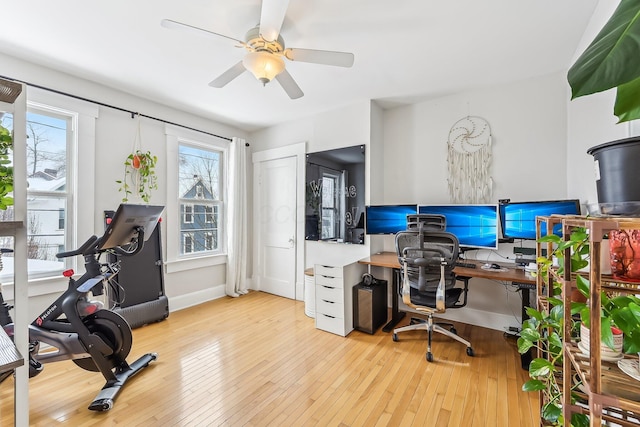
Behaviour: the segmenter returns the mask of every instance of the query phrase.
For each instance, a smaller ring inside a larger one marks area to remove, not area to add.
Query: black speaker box
[[[387,281],[376,279],[371,286],[367,286],[363,282],[353,287],[353,299],[354,329],[371,334],[375,333],[377,329],[387,321]]]

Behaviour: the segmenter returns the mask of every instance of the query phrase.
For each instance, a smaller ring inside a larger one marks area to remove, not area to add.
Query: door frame
[[[261,222],[257,216],[255,207],[260,206],[260,198],[262,194],[260,181],[261,171],[261,162],[275,160],[289,157],[296,157],[296,210],[295,251],[295,300],[303,300],[304,282],[304,221],[305,191],[304,184],[306,160],[306,142],[301,142],[286,146],[252,153],[253,171],[253,228],[254,232],[253,247],[253,282],[260,291],[260,277],[256,276],[260,269],[260,264],[259,250],[262,244],[262,235]]]

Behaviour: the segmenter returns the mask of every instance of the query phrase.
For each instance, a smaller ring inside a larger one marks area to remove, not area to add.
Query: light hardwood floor
[[[521,366],[514,339],[504,337],[501,332],[457,323],[458,333],[472,342],[476,357],[467,357],[464,346],[441,335],[435,337],[433,350],[435,362],[425,361],[426,333],[422,331],[400,334],[400,342],[393,342],[390,335],[379,330],[374,336],[356,331],[345,338],[314,329],[314,320],[304,314],[304,303],[257,292],[237,298],[223,298],[171,314],[167,320],[134,330],[134,342],[129,361],[146,352],[157,352],[160,358],[125,385],[111,412],[101,413],[90,412],[87,407],[104,383],[100,374],[82,370],[69,361],[49,364],[39,376],[30,380],[30,424],[34,426],[218,426],[404,426],[416,425],[451,426],[539,426],[537,395],[519,390],[527,377]],[[0,426],[13,426],[13,381],[12,377],[0,385]]]

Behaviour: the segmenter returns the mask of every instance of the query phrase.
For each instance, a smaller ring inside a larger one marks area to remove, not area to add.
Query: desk
[[[454,271],[457,276],[473,278],[483,278],[500,281],[507,281],[526,289],[530,289],[534,287],[536,282],[535,278],[526,275],[523,269],[508,268],[508,271],[487,270],[480,268],[485,262],[473,260],[466,260],[464,261],[475,264],[477,268],[469,268],[456,266]],[[399,282],[398,277],[400,266],[398,259],[397,254],[393,252],[382,252],[357,261],[360,263],[373,266],[389,268],[393,269],[392,304],[392,318],[383,328],[383,332],[391,332],[398,322],[404,318],[407,313],[399,311],[398,306]],[[530,304],[528,292],[524,292],[522,302],[522,313],[524,321],[526,315],[525,311],[526,307]]]

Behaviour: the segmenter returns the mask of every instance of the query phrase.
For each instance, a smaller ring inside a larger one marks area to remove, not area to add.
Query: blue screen
[[[445,216],[446,220],[446,231],[456,235],[461,246],[475,248],[498,249],[498,205],[470,205],[460,204],[458,205],[421,205],[418,210],[420,214],[440,214]]]
[[[417,205],[379,205],[377,206],[365,206],[365,212],[366,224],[365,226],[366,234],[394,234],[400,231],[406,230],[406,216],[410,214],[417,214]]]
[[[580,209],[579,200],[560,200],[556,201],[538,201],[500,204],[500,219],[504,238],[529,239],[536,240],[536,216],[547,216],[558,214],[576,215],[580,214]],[[562,234],[562,225],[558,224],[553,228],[553,233],[559,236]],[[541,223],[542,236],[546,235],[546,225]]]

